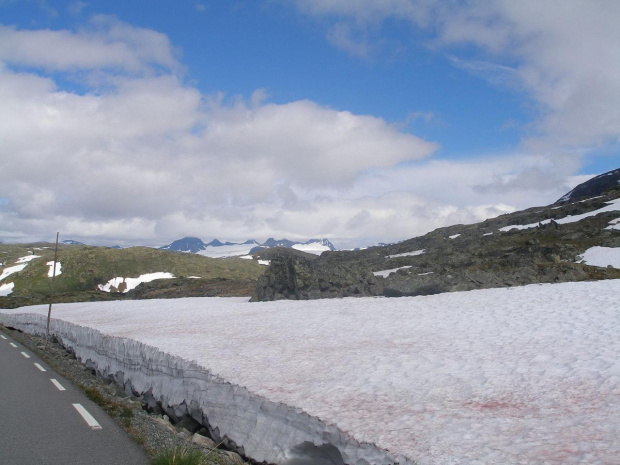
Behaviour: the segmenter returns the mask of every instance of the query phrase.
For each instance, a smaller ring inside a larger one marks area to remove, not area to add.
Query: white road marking
[[[90,427],[94,430],[98,430],[102,429],[101,425],[94,418],[81,404],[77,403],[78,404],[72,404],[74,407]]]
[[[50,379],[50,380],[59,391],[65,391],[66,389],[55,379]]]
[[[26,352],[22,351],[21,353],[24,357],[28,359],[29,357],[30,359],[30,354],[29,356]]]
[[[38,363],[34,363],[34,364],[40,371],[44,372],[47,370],[43,367]]]
[[[3,335],[0,335],[1,338],[5,340],[7,340],[7,337]]]
[[[15,348],[19,347],[15,344],[11,342],[10,345]]]

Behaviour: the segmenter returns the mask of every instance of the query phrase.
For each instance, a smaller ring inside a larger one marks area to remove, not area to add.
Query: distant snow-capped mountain
[[[326,239],[311,239],[305,242],[295,242],[285,239],[277,240],[273,238],[269,238],[265,243],[256,247],[249,252],[252,254],[268,248],[279,247],[290,248],[318,255],[325,251],[332,251],[336,250],[332,243]]]
[[[61,244],[68,245],[86,245],[81,242],[76,241],[71,239],[66,239],[68,240],[64,240],[60,241]]]
[[[584,197],[593,197],[601,195],[605,191],[614,187],[620,185],[620,169],[615,169],[608,172],[596,176],[585,182],[580,184],[556,201],[556,203],[568,203]]]
[[[217,238],[206,244],[201,239],[194,237],[186,237],[175,241],[170,244],[160,247],[160,249],[172,251],[198,254],[215,258],[219,258],[250,255],[270,248],[277,247],[292,248],[309,253],[319,255],[325,251],[332,251],[336,249],[328,239],[314,239],[304,242],[297,242],[284,239],[277,240],[273,238],[270,238],[262,244],[252,239],[242,243],[226,242],[221,242]]]
[[[194,237],[186,237],[175,241],[170,244],[160,247],[160,249],[178,252],[198,253],[199,252],[206,249],[206,245],[201,239]]]

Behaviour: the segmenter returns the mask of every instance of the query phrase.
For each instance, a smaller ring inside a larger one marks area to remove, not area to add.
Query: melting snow
[[[620,230],[620,218],[613,219],[615,220],[610,221],[609,226],[604,229],[606,229],[613,230],[611,229]]]
[[[270,260],[257,260],[258,264],[263,265],[270,265]],[[253,259],[255,258],[251,255],[243,255],[245,256],[241,256],[238,258],[247,259]]]
[[[5,278],[14,273],[22,271],[27,266],[27,262],[23,264],[17,265],[10,267],[5,268],[0,275],[0,281],[4,280]]]
[[[242,299],[207,298],[68,304],[55,305],[55,318],[91,327],[109,335],[132,338],[203,365],[226,379],[272,401],[294,406],[335,425],[362,441],[366,441],[416,460],[420,464],[615,464],[620,456],[620,313],[617,306],[620,293],[620,279],[597,282],[549,284],[394,299],[370,298],[250,303]],[[4,311],[8,313],[35,312],[46,315],[45,305]]]
[[[32,260],[36,258],[40,258],[40,256],[34,255],[27,255],[29,256],[22,257],[17,260],[16,263],[20,264],[23,263],[27,263]]]
[[[170,279],[175,277],[171,273],[163,272],[156,272],[142,275],[137,278],[129,278],[117,277],[110,280],[104,285],[99,285],[98,287],[100,291],[111,292],[112,288],[118,289],[124,283],[126,287],[122,292],[125,293],[135,288],[140,284],[144,282],[150,282],[159,279]]]
[[[45,264],[49,267],[49,268],[47,276],[49,277],[53,277],[54,275],[54,261],[50,261]],[[61,263],[56,261],[56,265],[55,276],[62,274],[61,267]]]
[[[405,266],[397,268],[373,272],[374,276],[381,276],[385,278],[389,276],[390,274],[395,272],[401,269],[407,269],[412,267],[410,264],[409,266]]]
[[[410,252],[400,253],[401,254],[389,255],[385,257],[389,259],[393,258],[409,256],[416,256],[425,253],[425,249],[421,249],[423,250],[418,250]]]
[[[0,296],[7,296],[13,292],[14,284],[12,281],[11,283],[1,284],[0,287]]]
[[[601,208],[593,211],[578,215],[570,215],[561,219],[555,220],[558,224],[565,224],[579,221],[588,217],[595,216],[600,213],[620,210],[620,198],[619,198],[609,202],[606,202],[607,206]],[[536,227],[540,224],[548,224],[553,220],[548,219],[540,222],[523,225],[511,225],[498,229],[504,232],[514,229],[522,230]]]
[[[581,256],[581,263],[593,266],[604,267],[611,266],[615,268],[620,268],[620,248],[614,248],[595,246],[585,251]]]
[[[457,234],[449,236],[450,239],[454,239],[459,237],[462,234]]]

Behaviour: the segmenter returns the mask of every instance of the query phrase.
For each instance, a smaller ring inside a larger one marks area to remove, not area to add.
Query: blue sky
[[[340,248],[405,239],[448,224],[472,222],[516,209],[551,203],[586,177],[619,167],[619,3],[607,1],[444,2],[437,4],[413,0],[333,0],[62,2],[0,0],[0,81],[7,103],[0,111],[0,132],[7,144],[0,146],[0,166],[11,180],[0,187],[0,240],[11,242],[50,239],[55,231],[90,243],[159,245],[185,235],[227,240],[328,237]]]

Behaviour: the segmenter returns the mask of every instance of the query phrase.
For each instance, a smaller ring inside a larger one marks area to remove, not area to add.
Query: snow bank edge
[[[394,455],[370,443],[360,443],[336,427],[307,414],[300,409],[267,400],[250,392],[244,387],[227,382],[196,363],[161,351],[156,348],[131,339],[108,336],[94,329],[60,320],[52,319],[49,332],[75,353],[76,357],[88,366],[97,370],[102,376],[110,378],[125,388],[128,393],[151,398],[179,418],[188,414],[220,438],[226,438],[241,454],[260,462],[280,464],[297,455],[300,446],[308,442],[317,446],[332,445],[339,450],[345,463],[351,465],[414,465],[408,458]],[[31,334],[45,335],[46,320],[45,316],[27,313],[8,314],[0,313],[0,323],[17,328]]]

